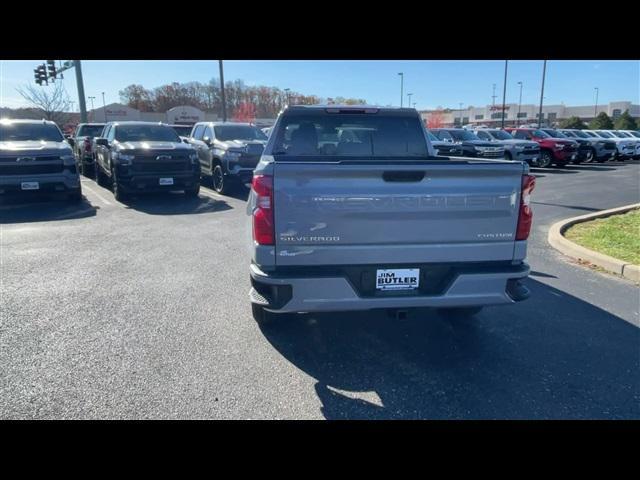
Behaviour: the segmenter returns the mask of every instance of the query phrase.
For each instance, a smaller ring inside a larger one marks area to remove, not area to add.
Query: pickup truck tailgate
[[[522,176],[526,167],[518,162],[494,162],[460,159],[456,161],[358,161],[331,163],[302,161],[298,162],[276,162],[274,169],[274,198],[276,249],[276,265],[289,266],[494,261],[513,260]]]

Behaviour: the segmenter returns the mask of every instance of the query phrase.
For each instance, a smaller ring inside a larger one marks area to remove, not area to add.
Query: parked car
[[[498,145],[494,142],[490,142],[480,139],[470,130],[458,128],[429,129],[440,141],[457,144],[462,148],[463,156],[485,158],[500,159],[504,158],[505,149],[502,145]]]
[[[254,318],[261,323],[277,318],[277,313],[352,310],[389,309],[396,312],[415,307],[437,307],[449,314],[472,315],[487,305],[507,305],[526,299],[530,294],[521,281],[530,271],[524,260],[533,216],[528,202],[536,181],[522,162],[501,162],[475,157],[443,163],[436,153],[418,113],[413,109],[354,106],[295,106],[286,108],[277,119],[272,136],[256,168],[247,207],[250,222],[251,284],[250,296]],[[355,141],[336,135],[341,129],[369,130]]]
[[[435,154],[441,156],[462,156],[463,154],[462,147],[456,144],[449,142],[445,142],[438,139],[434,134],[427,130],[427,134],[431,143],[435,150]]]
[[[255,126],[247,123],[217,122],[200,122],[195,124],[188,142],[194,146],[197,151],[203,175],[210,176],[213,187],[218,193],[227,194],[238,184],[251,182],[253,171],[259,160],[268,138],[262,131]]]
[[[634,142],[634,146],[635,148],[634,153],[632,156],[633,159],[640,159],[640,139],[631,134],[624,131],[616,130],[606,130],[611,134],[617,138],[625,140],[626,139],[630,140]]]
[[[504,129],[509,132],[515,139],[536,141],[540,146],[540,160],[538,164],[539,167],[545,168],[553,164],[560,167],[564,166],[568,163],[577,159],[577,143],[571,140],[554,138],[540,129],[534,128],[508,127]]]
[[[79,202],[82,198],[81,183],[72,149],[55,122],[43,120],[23,120],[1,119],[0,124],[0,195],[22,192],[64,193],[71,202]]]
[[[591,146],[589,142],[585,140],[568,136],[557,129],[543,127],[541,130],[548,134],[553,138],[557,138],[566,139],[574,142],[577,146],[577,154],[576,158],[571,162],[574,164],[579,164],[590,156],[591,150]]]
[[[505,148],[504,158],[508,160],[520,161],[524,161],[530,165],[534,166],[538,166],[538,162],[540,158],[540,148],[537,142],[522,140],[515,140],[512,135],[505,131],[500,129],[482,128],[472,130],[481,140],[498,143]]]
[[[632,158],[635,154],[635,141],[625,138],[619,138],[608,131],[604,130],[591,130],[592,133],[598,137],[608,139],[613,141],[616,143],[617,151],[616,159],[621,161]]]
[[[106,124],[102,137],[96,139],[96,182],[103,186],[110,185],[117,200],[124,201],[130,193],[148,191],[166,191],[183,190],[186,196],[197,197],[200,187],[200,168],[196,151],[192,146],[182,142],[174,129],[166,125],[149,122],[128,121],[124,122],[110,122]]]
[[[77,127],[73,135],[68,140],[69,144],[71,145],[81,174],[87,176],[91,176],[95,175],[94,170],[94,150],[93,139],[100,136],[104,128],[105,123],[80,123]]]
[[[583,130],[579,130],[571,128],[565,128],[558,130],[561,132],[572,140],[586,140],[589,144],[590,151],[586,155],[585,162],[594,162],[603,163],[609,160],[613,160],[616,156],[616,143],[602,138],[598,138],[590,136]]]

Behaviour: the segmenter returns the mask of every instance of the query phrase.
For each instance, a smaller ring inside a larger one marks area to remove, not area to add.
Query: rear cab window
[[[412,158],[429,156],[424,128],[418,116],[381,111],[377,113],[330,113],[325,110],[318,109],[318,111],[292,112],[283,114],[272,142],[270,155],[284,159],[291,157],[365,157],[369,158],[408,157]]]

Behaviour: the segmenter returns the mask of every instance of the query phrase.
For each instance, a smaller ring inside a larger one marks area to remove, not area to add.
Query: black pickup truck
[[[122,201],[131,193],[145,191],[166,191],[181,190],[188,196],[197,197],[200,187],[200,167],[197,154],[192,146],[183,142],[173,128],[166,125],[149,122],[128,122],[110,122],[106,124],[102,137],[95,139],[96,180],[101,186],[110,185],[117,200]]]

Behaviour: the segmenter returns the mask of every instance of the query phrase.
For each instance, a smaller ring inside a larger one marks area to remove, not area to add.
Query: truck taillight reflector
[[[84,142],[85,153],[86,152],[91,152],[91,142],[89,139],[85,139]]]
[[[253,236],[255,241],[260,245],[275,245],[273,202],[273,177],[264,175],[254,175],[252,182],[252,188],[256,197],[256,206],[253,212]]]
[[[522,180],[522,186],[520,206],[517,230],[516,235],[516,240],[524,240],[528,239],[531,229],[533,215],[530,204],[530,196],[535,187],[535,176],[531,175],[523,175]]]

